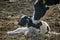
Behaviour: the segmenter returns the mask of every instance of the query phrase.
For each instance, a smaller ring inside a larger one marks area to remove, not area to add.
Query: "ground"
[[[0,2],[0,40],[24,40],[26,39],[22,38],[20,34],[14,36],[10,36],[5,33],[8,31],[10,31],[15,29],[19,26],[17,24],[21,16],[24,15],[32,16],[34,9],[34,1],[36,0],[19,0],[21,1],[13,2],[15,3],[9,2],[4,1],[6,2]],[[45,19],[44,20],[50,25],[51,29],[51,31],[60,32],[60,12],[57,7],[52,13],[52,14]],[[44,36],[44,40],[60,40],[60,35],[52,35],[51,37],[47,37],[46,39]],[[43,38],[41,39],[43,40]]]

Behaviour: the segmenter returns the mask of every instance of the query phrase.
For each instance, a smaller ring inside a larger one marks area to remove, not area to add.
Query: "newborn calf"
[[[8,31],[7,34],[11,35],[15,34],[24,33],[25,36],[30,35],[28,36],[34,35],[32,36],[40,34],[45,34],[49,32],[50,31],[50,27],[49,26],[46,22],[42,21],[41,20],[42,24],[39,28],[38,30],[37,28],[30,26],[32,27],[26,27],[28,26],[24,27],[20,27],[15,30],[11,31]]]

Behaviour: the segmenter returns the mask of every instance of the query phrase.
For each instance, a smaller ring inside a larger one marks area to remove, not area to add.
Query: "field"
[[[14,2],[14,3],[6,1],[0,2],[0,40],[25,40],[25,39],[22,35],[18,34],[14,36],[10,36],[5,33],[8,31],[10,31],[15,29],[20,26],[17,25],[17,24],[21,16],[24,15],[32,16],[34,9],[34,1],[36,0],[19,0],[21,1]],[[51,28],[51,31],[60,32],[60,9],[59,11],[57,7],[51,14],[51,15],[49,16],[45,19],[43,20],[49,23],[48,24],[50,25]],[[51,37],[42,37],[41,40],[60,40],[60,35],[51,35]],[[40,38],[39,36],[38,38]],[[22,36],[22,37],[21,38],[21,36]],[[30,40],[30,39],[29,38],[29,40]],[[33,39],[32,38],[32,40],[33,40]],[[37,40],[38,40],[38,39],[37,38]]]

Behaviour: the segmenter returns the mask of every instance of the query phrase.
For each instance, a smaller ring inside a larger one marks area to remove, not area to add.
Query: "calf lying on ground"
[[[15,30],[11,31],[9,31],[6,33],[10,35],[11,33],[11,35],[20,33],[24,33],[24,35],[30,34],[29,35],[34,32],[36,32],[32,35],[44,34],[48,33],[50,31],[50,27],[49,26],[46,22],[42,21],[41,20],[42,25],[37,29],[36,27],[31,27],[33,26],[29,27],[25,26],[27,27],[20,27]]]

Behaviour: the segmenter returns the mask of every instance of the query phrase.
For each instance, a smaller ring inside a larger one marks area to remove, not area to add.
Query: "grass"
[[[26,40],[25,37],[21,37],[19,40]]]
[[[50,35],[48,34],[43,34],[40,36],[44,37],[48,37]]]
[[[3,28],[5,26],[2,24],[0,24],[0,28]]]

